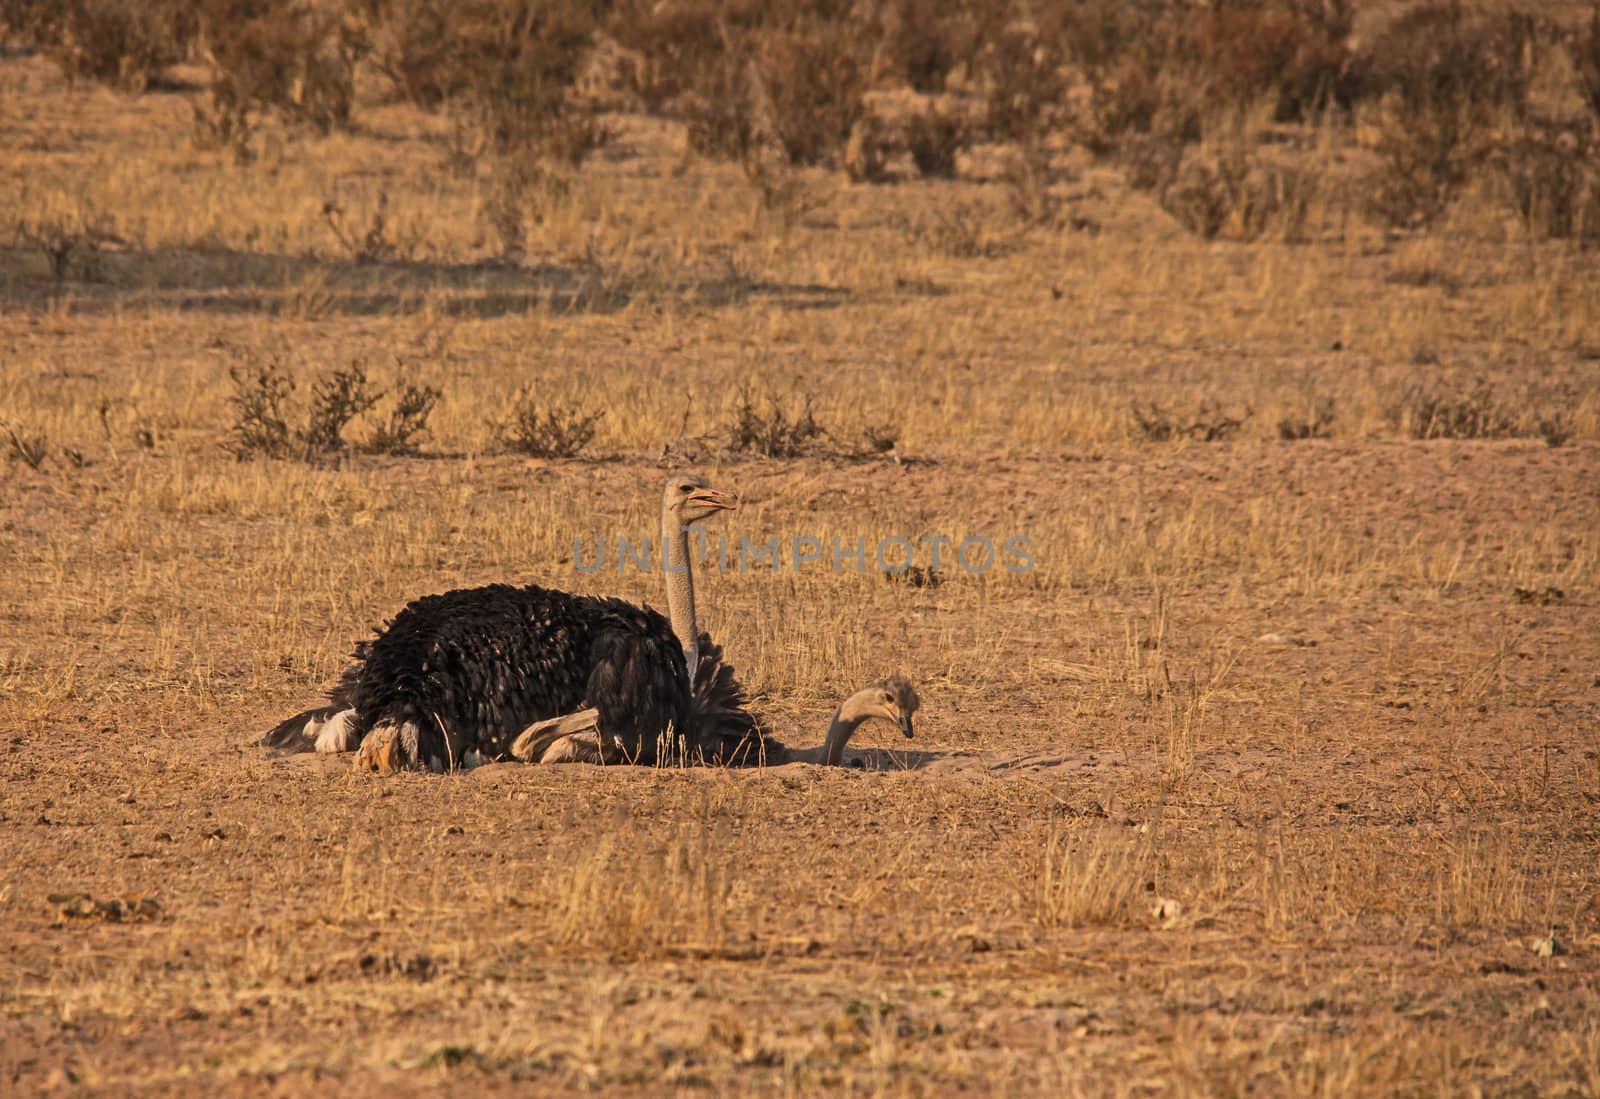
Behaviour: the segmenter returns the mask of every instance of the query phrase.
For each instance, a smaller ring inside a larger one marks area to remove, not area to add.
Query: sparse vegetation
[[[443,393],[435,386],[407,383],[402,385],[387,419],[377,425],[364,448],[373,453],[400,455],[416,455],[419,451],[419,442],[429,433],[429,419]]]
[[[589,446],[605,413],[604,409],[587,410],[577,405],[545,404],[528,393],[522,393],[514,400],[508,417],[499,427],[499,436],[505,448],[510,452],[544,459],[569,459],[578,457]]]
[[[39,434],[20,433],[14,425],[8,423],[3,425],[9,442],[9,453],[11,458],[22,463],[35,470],[39,470],[47,458],[49,453],[47,436]]]
[[[229,369],[234,391],[228,399],[235,415],[225,447],[239,460],[261,457],[318,463],[345,453],[351,445],[344,432],[355,419],[373,413],[385,396],[369,379],[365,364],[357,359],[314,380],[304,412],[304,427],[293,426],[295,380],[281,356],[275,354]],[[428,419],[441,394],[434,387],[403,383],[388,419],[376,425],[362,449],[375,453],[414,454],[416,441],[427,432]]]
[[[740,390],[731,421],[726,430],[727,447],[734,452],[748,452],[767,458],[793,458],[803,454],[825,436],[825,430],[815,417],[811,394],[801,394],[795,403],[786,405],[770,393],[764,400],[758,400],[752,388],[747,385]]]
[[[296,0],[357,38],[348,116],[324,133],[297,109],[250,97],[239,161],[191,143],[189,106],[210,109],[209,28],[170,66],[114,92],[60,72],[58,46],[16,30],[29,0],[0,0],[6,50],[0,73],[0,463],[1,1081],[18,1094],[411,1093],[1586,1095],[1597,1073],[1600,906],[1593,902],[1600,707],[1600,309],[1588,199],[1596,117],[1584,81],[1589,5],[1541,4],[1532,36],[1472,30],[1503,1],[1474,2],[1376,65],[1402,6],[1266,0],[762,4],[640,0],[575,9],[523,0]],[[253,744],[267,727],[326,696],[358,643],[417,596],[503,580],[664,605],[656,532],[662,478],[682,471],[739,495],[739,508],[704,524],[701,618],[781,741],[814,745],[846,690],[901,670],[923,694],[913,741],[879,721],[862,727],[841,769],[487,766],[456,775],[349,776],[338,757],[269,758]],[[924,175],[909,145],[916,117],[967,119],[952,166]],[[1369,217],[1391,140],[1419,144],[1415,191]],[[812,134],[769,104],[774,72],[817,114]],[[1463,110],[1457,141],[1404,132],[1409,116]],[[22,223],[92,240],[96,262],[18,232]],[[814,144],[796,165],[782,129]]]
[[[46,259],[52,278],[57,282],[77,281],[88,282],[98,281],[104,274],[103,247],[113,239],[96,215],[80,213],[75,215],[53,215],[25,218],[19,222],[16,232],[18,242],[39,252]]]
[[[1294,414],[1280,418],[1277,426],[1278,438],[1287,441],[1329,438],[1337,418],[1335,401],[1330,398],[1319,398],[1312,402],[1310,408],[1302,414]]]
[[[1249,408],[1236,415],[1228,415],[1214,402],[1205,400],[1193,414],[1183,415],[1153,402],[1146,404],[1134,403],[1129,410],[1134,424],[1141,437],[1153,442],[1166,442],[1185,439],[1208,443],[1226,440],[1238,431],[1254,413]]]
[[[1391,417],[1403,432],[1416,439],[1491,439],[1511,437],[1519,433],[1518,417],[1514,410],[1499,399],[1495,386],[1486,379],[1479,378],[1468,383],[1442,380],[1412,385],[1403,392],[1391,412]]]

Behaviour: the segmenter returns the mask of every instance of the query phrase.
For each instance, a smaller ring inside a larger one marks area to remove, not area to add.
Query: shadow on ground
[[[860,773],[926,772],[932,774],[988,774],[1000,777],[1017,777],[1072,768],[1075,761],[1054,753],[1029,753],[1012,757],[996,757],[971,751],[947,750],[903,750],[872,748],[859,750],[847,749],[841,770]],[[336,776],[352,773],[353,753],[327,754],[305,753],[266,759],[270,766],[288,771]],[[684,769],[689,772],[709,774],[724,773],[740,777],[833,770],[814,763],[794,761],[759,767],[728,768],[712,767]],[[527,772],[530,764],[509,761],[485,764],[465,773],[478,782],[498,783]],[[573,764],[570,769],[576,776],[599,773],[596,768]],[[639,769],[613,765],[608,771],[628,773]],[[253,745],[244,751],[262,751]]]
[[[185,311],[274,315],[314,319],[333,316],[369,316],[413,312],[428,307],[454,317],[491,318],[540,310],[555,313],[613,313],[641,298],[669,298],[709,307],[724,307],[758,299],[792,309],[823,309],[841,306],[849,295],[843,288],[814,284],[783,284],[731,274],[697,276],[689,271],[626,275],[592,264],[454,263],[392,260],[369,262],[289,256],[225,249],[185,249],[117,250],[75,260],[69,270],[80,277],[54,280],[42,252],[0,248],[0,264],[17,274],[0,285],[0,306],[44,308],[69,295],[76,312],[112,312],[136,303]]]

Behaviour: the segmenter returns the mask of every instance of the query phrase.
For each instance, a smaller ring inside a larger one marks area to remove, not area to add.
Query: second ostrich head
[[[860,725],[869,719],[880,718],[895,724],[907,739],[913,736],[913,717],[920,703],[917,693],[909,681],[898,675],[876,683],[853,694],[841,704],[830,726],[823,748],[823,764],[835,767],[841,763],[845,745]]]

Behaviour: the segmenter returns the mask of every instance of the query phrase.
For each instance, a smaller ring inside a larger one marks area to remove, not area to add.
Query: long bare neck
[[[670,510],[664,509],[662,517],[662,543],[663,566],[670,623],[684,651],[690,684],[693,684],[698,662],[698,627],[695,606],[689,538],[687,529]]]
[[[861,724],[873,714],[864,711],[864,705],[874,697],[875,692],[870,690],[857,693],[844,701],[837,710],[831,722],[821,750],[821,762],[827,766],[837,766],[841,764],[845,746]]]

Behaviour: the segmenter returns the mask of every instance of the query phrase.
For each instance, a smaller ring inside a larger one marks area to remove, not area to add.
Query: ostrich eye
[[[692,485],[685,484],[680,486],[680,492],[685,493],[690,493],[692,490]]]
[[[881,697],[884,704],[888,705],[893,703],[893,695],[886,693]]]

